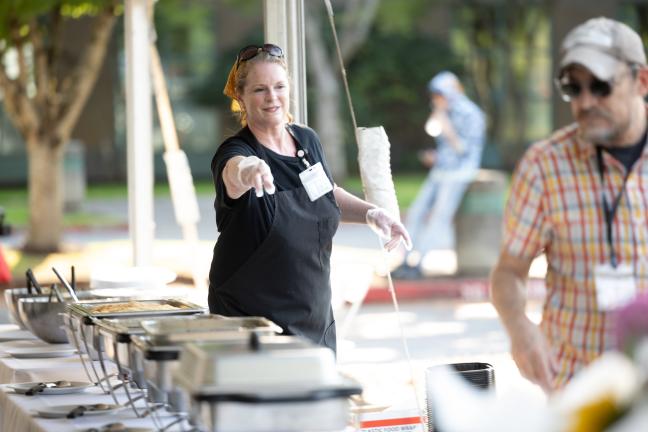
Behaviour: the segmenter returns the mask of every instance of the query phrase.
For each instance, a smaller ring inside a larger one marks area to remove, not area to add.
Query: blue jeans
[[[464,193],[477,171],[472,169],[452,171],[444,171],[432,169],[423,184],[416,198],[408,211],[406,219],[406,226],[413,240],[413,250],[420,252],[422,256],[430,250],[449,249],[455,249],[455,235],[453,223],[454,216],[463,198]]]

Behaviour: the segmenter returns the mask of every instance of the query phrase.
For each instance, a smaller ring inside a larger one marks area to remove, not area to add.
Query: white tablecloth
[[[0,432],[42,432],[83,431],[93,427],[98,428],[109,423],[120,422],[129,427],[146,427],[156,431],[152,418],[137,418],[130,408],[108,415],[79,417],[75,419],[46,419],[34,416],[35,412],[51,406],[93,404],[101,403],[114,404],[114,401],[110,395],[103,394],[99,388],[92,387],[81,393],[62,395],[44,395],[28,396],[15,393],[8,387],[9,383],[64,380],[73,381],[88,381],[80,360],[77,356],[61,358],[33,359],[17,359],[0,352],[0,410]],[[16,327],[1,325],[0,330],[0,340],[7,340],[2,338],[3,332],[15,331]],[[127,400],[123,390],[116,395],[122,404]],[[1,342],[0,348],[19,345],[19,343]],[[172,417],[166,414],[162,419],[164,424],[171,423]],[[180,428],[171,428],[171,432],[181,430]]]

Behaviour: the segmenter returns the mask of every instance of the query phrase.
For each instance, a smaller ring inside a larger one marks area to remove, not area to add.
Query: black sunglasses
[[[257,45],[249,45],[241,49],[237,55],[236,64],[237,68],[240,63],[249,60],[257,56],[261,52],[265,52],[274,57],[282,58],[284,56],[283,51],[279,46],[272,44],[265,44],[261,46]]]
[[[577,98],[581,93],[583,89],[583,85],[577,82],[571,81],[567,75],[564,75],[555,79],[554,82],[562,98],[565,102],[569,102],[573,99]],[[621,78],[619,76],[609,81],[605,81],[594,78],[589,84],[588,88],[591,95],[597,98],[603,98],[607,97],[612,93],[615,80]],[[634,64],[629,64],[630,67],[629,72],[633,78],[636,78],[638,74],[639,66]]]
[[[565,102],[569,102],[574,99],[580,96],[584,86],[580,83],[574,82],[565,77],[565,78],[555,80],[555,84],[562,98]],[[607,97],[612,93],[613,87],[613,83],[596,79],[593,79],[589,84],[588,88],[591,95],[597,98],[603,98]]]

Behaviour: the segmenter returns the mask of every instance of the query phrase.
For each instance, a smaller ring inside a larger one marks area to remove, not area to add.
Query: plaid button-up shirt
[[[648,290],[648,145],[628,176],[624,191],[623,183],[627,172],[623,165],[606,152],[602,152],[605,169],[603,185],[600,178],[595,147],[579,138],[577,126],[573,124],[555,132],[548,140],[535,143],[526,153],[516,169],[504,217],[504,251],[513,256],[532,259],[544,251],[548,264],[546,279],[547,294],[543,308],[542,328],[559,362],[559,369],[555,384],[561,387],[581,368],[596,358],[604,351],[614,347],[612,317],[597,306],[594,270],[596,265],[610,262],[610,250],[606,236],[606,227],[601,194],[606,193],[607,203],[612,203],[618,194],[622,194],[613,222],[613,245],[619,262],[633,267],[638,291]]]

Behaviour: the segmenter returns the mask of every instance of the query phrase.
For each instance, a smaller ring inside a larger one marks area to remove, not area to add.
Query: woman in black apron
[[[410,243],[409,236],[403,226],[383,210],[346,192],[333,184],[318,137],[310,128],[290,123],[289,104],[289,82],[286,65],[281,48],[267,44],[262,46],[248,46],[241,50],[231,71],[224,91],[233,101],[233,107],[240,113],[243,129],[228,139],[218,148],[211,165],[216,191],[215,207],[217,224],[220,235],[215,246],[210,273],[209,305],[211,313],[233,316],[264,316],[282,327],[285,334],[304,336],[321,345],[336,349],[335,327],[331,304],[330,271],[330,257],[333,237],[340,221],[366,223],[389,240],[385,246],[392,250],[403,239],[407,247]]]

